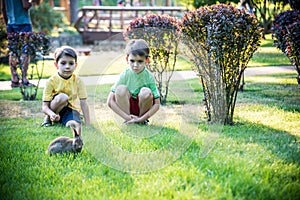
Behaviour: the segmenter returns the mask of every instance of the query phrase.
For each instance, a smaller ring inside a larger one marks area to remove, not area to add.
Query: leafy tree
[[[180,3],[182,3],[184,5],[188,6],[192,5],[193,7],[197,9],[201,7],[202,6],[207,6],[219,3],[228,3],[232,2],[237,4],[238,2],[239,4],[239,0],[230,0],[232,1],[226,0],[198,0],[181,0]]]
[[[278,48],[289,57],[293,65],[295,65],[296,69],[298,73],[298,77],[297,78],[298,84],[300,84],[300,10],[290,10],[281,13],[275,16],[275,19],[274,19],[272,28],[274,41],[274,45]]]
[[[300,0],[288,0],[289,4],[290,5],[292,9],[296,10],[300,10]]]
[[[263,28],[263,36],[268,33],[270,33],[271,25],[272,27],[272,22],[274,18],[275,15],[281,12],[283,12],[285,5],[289,4],[288,3],[288,0],[248,0],[249,2],[255,10],[256,13],[255,13],[257,17]]]
[[[154,74],[158,87],[159,91],[161,95],[161,102],[162,104],[166,103],[167,98],[168,94],[169,84],[171,77],[174,71],[177,56],[177,52],[179,33],[179,28],[177,19],[168,15],[150,14],[145,16],[134,19],[129,25],[124,34],[125,39],[143,39],[149,43],[150,49],[150,63],[148,69]]]
[[[232,2],[237,3],[240,1],[238,0],[234,0],[230,1],[226,0],[218,0],[220,1],[216,0],[194,0],[193,3],[193,5],[196,9],[201,7],[202,6],[207,6],[219,3],[227,3]]]
[[[185,14],[181,23],[181,29],[183,36],[183,41],[186,47],[184,51],[188,57],[194,64],[194,69],[200,75],[204,92],[204,101],[209,120],[213,121],[222,122],[226,124],[232,124],[234,111],[238,90],[243,72],[246,68],[247,64],[259,46],[260,38],[260,31],[258,22],[255,16],[248,14],[243,10],[238,9],[230,5],[219,4],[215,5],[202,7],[194,11],[191,11]]]
[[[76,22],[77,18],[78,1],[79,0],[71,0],[70,3],[70,23],[73,24]]]
[[[4,55],[5,57],[7,54],[7,38],[6,27],[4,22],[0,20],[0,56]]]
[[[33,27],[36,32],[43,32],[47,34],[51,33],[52,30],[57,27],[59,28],[67,26],[63,19],[64,18],[63,14],[57,11],[56,11],[52,8],[46,3],[42,3],[42,4],[35,6],[34,7],[30,9],[30,15]]]

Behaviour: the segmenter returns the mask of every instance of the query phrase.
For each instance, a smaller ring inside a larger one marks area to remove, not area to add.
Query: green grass
[[[284,66],[291,65],[291,63],[286,55],[284,54],[278,49],[274,47],[260,47],[255,53],[250,61],[248,65],[248,67],[252,67],[269,66]]]
[[[291,63],[287,56],[280,50],[275,47],[274,46],[274,42],[272,38],[271,34],[267,34],[264,39],[261,40],[260,48],[256,51],[249,63],[248,66],[249,67],[271,66],[278,66],[291,65]]]
[[[27,115],[20,117],[11,115],[1,116],[0,127],[0,147],[1,199],[297,199],[300,195],[300,122],[299,89],[296,83],[295,74],[290,74],[246,77],[245,91],[239,93],[234,118],[235,124],[231,126],[224,126],[222,132],[217,139],[213,148],[205,157],[203,152],[208,141],[206,136],[209,125],[205,124],[201,117],[196,115],[197,123],[193,124],[195,116],[185,115],[193,110],[180,110],[188,107],[196,109],[202,97],[200,84],[198,80],[175,82],[171,84],[168,106],[162,106],[162,112],[156,115],[162,115],[164,123],[153,117],[148,127],[136,125],[123,127],[107,108],[105,102],[110,85],[104,85],[88,88],[91,107],[98,122],[83,131],[84,145],[83,151],[74,159],[72,155],[56,156],[50,157],[45,152],[50,141],[56,137],[63,135],[71,136],[71,131],[67,128],[59,126],[44,128],[39,126],[43,117],[41,113],[32,118],[29,110],[35,109],[38,114],[41,106],[40,100],[32,102],[20,101],[0,101],[1,111],[6,105],[20,107]],[[154,159],[144,162],[151,154],[165,149],[167,154],[161,154],[161,160]],[[1,99],[6,92],[6,99],[13,99],[15,89],[11,91],[1,91]],[[127,173],[130,169],[146,169],[151,172]],[[184,142],[188,142],[179,156],[175,155],[182,146]],[[190,132],[196,124],[196,135]],[[140,159],[137,155],[143,155]],[[179,118],[183,116],[188,118]]]

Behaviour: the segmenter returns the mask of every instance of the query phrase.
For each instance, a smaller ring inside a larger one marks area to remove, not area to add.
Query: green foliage
[[[274,18],[275,15],[279,13],[284,11],[285,7],[287,4],[288,3],[287,0],[250,0],[251,4],[253,7],[255,9],[258,20],[263,28],[263,34],[267,34],[270,33],[270,30],[272,26],[272,22]]]
[[[0,22],[0,56],[4,56],[3,55],[5,56],[7,53],[6,48],[7,50],[7,36],[5,22],[4,24],[1,20]]]
[[[59,28],[66,27],[66,24],[63,19],[64,18],[63,14],[59,12],[54,10],[48,3],[43,3],[30,9],[30,14],[32,25],[35,31],[38,32],[43,32],[49,35],[54,28]]]
[[[181,24],[181,28],[184,38],[184,43],[188,48],[186,52],[190,53],[189,57],[194,64],[195,69],[203,79],[203,86],[205,89],[205,101],[208,114],[212,111],[214,117],[225,117],[225,124],[233,124],[233,116],[237,93],[239,88],[241,77],[246,67],[254,52],[258,49],[260,41],[260,33],[257,20],[253,15],[246,14],[244,10],[240,10],[230,5],[219,4],[211,6],[202,7],[194,11],[190,11],[185,15]],[[217,87],[220,92],[224,91],[226,110],[224,114],[217,112],[220,107],[224,106],[223,103],[217,103],[213,106],[213,97],[216,100],[222,98],[223,94],[214,95]]]
[[[230,2],[227,0],[218,0],[220,1],[214,0],[193,0],[193,4],[194,8],[198,9],[199,8],[202,6],[208,6],[219,3],[228,3]],[[231,2],[237,3],[240,1],[238,0],[232,0],[234,1],[229,1]]]
[[[290,5],[292,9],[299,10],[300,10],[300,0],[288,0],[289,4]]]
[[[125,39],[143,39],[149,43],[150,49],[150,57],[151,59],[148,68],[151,72],[153,72],[158,85],[158,88],[161,95],[161,100],[162,104],[166,103],[168,93],[169,83],[171,77],[175,68],[176,61],[178,52],[177,49],[179,41],[178,39],[179,35],[179,28],[178,23],[176,18],[167,15],[151,14],[145,16],[134,19],[129,25],[124,34]],[[164,73],[165,79],[163,76]]]
[[[274,19],[272,28],[274,40],[274,45],[287,55],[291,61],[293,65],[295,65],[299,76],[298,76],[297,80],[300,85],[300,31],[300,10],[290,10],[281,13],[275,16],[275,19]]]

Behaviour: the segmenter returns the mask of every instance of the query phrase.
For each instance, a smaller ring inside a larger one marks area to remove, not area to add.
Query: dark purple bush
[[[240,10],[233,6],[222,4],[217,4],[210,6],[202,7],[194,11],[190,11],[184,16],[180,26],[184,38],[183,41],[187,47],[187,51],[192,53],[190,55],[191,60],[194,64],[194,68],[202,79],[204,91],[204,99],[208,114],[213,118],[219,121],[221,117],[225,124],[233,124],[233,116],[236,99],[242,75],[249,61],[252,57],[254,52],[258,49],[260,41],[261,33],[258,22],[254,15],[248,14],[243,10]],[[223,103],[220,98],[225,98]],[[220,107],[225,107],[225,110],[220,109]]]
[[[298,77],[297,78],[298,84],[300,84],[300,24],[300,10],[289,10],[284,12],[283,12],[275,16],[272,27],[272,33],[274,40],[274,45],[278,48],[284,53],[288,56],[294,66],[295,66],[298,73]]]

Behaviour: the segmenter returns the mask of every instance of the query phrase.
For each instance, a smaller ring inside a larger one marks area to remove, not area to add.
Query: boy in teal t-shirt
[[[149,61],[149,47],[146,41],[140,39],[138,40],[132,40],[127,44],[126,49],[126,53],[127,55],[126,60],[129,66],[124,72],[120,74],[119,80],[114,84],[108,97],[107,103],[110,108],[121,117],[125,120],[125,123],[147,123],[149,118],[153,115],[159,110],[160,104],[160,95],[158,89],[157,89],[155,80],[152,74],[147,70],[146,65]]]

